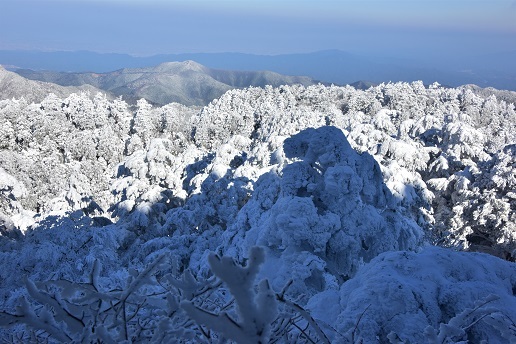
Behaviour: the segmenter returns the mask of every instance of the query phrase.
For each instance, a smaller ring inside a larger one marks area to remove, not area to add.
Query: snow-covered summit
[[[178,73],[190,71],[197,72],[206,73],[208,70],[208,68],[196,62],[191,60],[180,62],[167,62],[160,64],[154,68],[154,72],[159,72]]]

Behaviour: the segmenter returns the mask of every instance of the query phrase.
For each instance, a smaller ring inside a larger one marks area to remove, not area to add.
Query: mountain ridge
[[[139,98],[144,98],[154,104],[161,105],[176,102],[186,105],[206,105],[214,99],[231,89],[248,87],[253,86],[257,87],[299,84],[306,86],[318,83],[311,78],[300,76],[288,76],[268,71],[240,71],[213,69],[191,60],[181,62],[166,62],[153,67],[131,68],[126,68],[106,73],[80,73],[21,70],[17,70],[18,74],[28,79],[50,82],[63,86],[76,86],[87,84],[116,96],[123,96],[128,102],[135,103]]]

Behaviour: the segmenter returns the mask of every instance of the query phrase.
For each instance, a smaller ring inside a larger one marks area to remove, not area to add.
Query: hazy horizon
[[[159,54],[233,52],[267,55],[298,53],[335,49],[361,54],[377,53],[385,56],[415,58],[441,58],[471,54],[478,55],[516,50],[516,1],[467,1],[463,0],[441,1],[416,0],[380,1],[370,0],[354,1],[270,1],[239,1],[231,0],[212,2],[200,0],[189,1],[97,0],[3,0],[0,25],[0,50],[78,51],[82,50],[103,53],[124,53],[136,56],[147,56]]]

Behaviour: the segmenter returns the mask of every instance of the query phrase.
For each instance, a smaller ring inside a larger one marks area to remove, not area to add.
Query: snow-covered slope
[[[22,97],[29,102],[41,102],[50,92],[60,97],[65,98],[73,93],[84,92],[89,92],[94,94],[100,91],[100,90],[90,85],[86,85],[70,86],[66,87],[47,82],[29,80],[5,69],[0,64],[0,99],[17,99]]]
[[[515,171],[516,115],[514,105],[491,96],[484,98],[465,88],[451,89],[414,83],[381,84],[362,92],[351,87],[287,86],[231,90],[199,111],[175,103],[155,108],[142,99],[132,112],[123,101],[77,94],[62,99],[51,95],[38,105],[18,100],[0,100],[0,288],[2,336],[22,340],[92,341],[217,342],[224,338],[242,342],[441,342],[470,341],[510,342],[516,340],[514,293],[516,289],[515,241]],[[471,250],[492,253],[459,252]]]

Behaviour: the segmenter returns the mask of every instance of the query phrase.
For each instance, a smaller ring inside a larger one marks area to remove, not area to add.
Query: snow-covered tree
[[[515,257],[514,179],[515,105],[467,87],[453,89],[417,82],[383,84],[361,91],[349,86],[288,86],[232,90],[202,109],[173,104],[154,108],[144,99],[133,110],[121,99],[112,100],[103,95],[77,94],[64,99],[51,95],[37,105],[21,100],[0,100],[0,294],[2,319],[16,325],[0,332],[5,341],[99,340],[168,341],[220,341],[222,337],[238,339],[232,330],[275,342],[363,342],[476,341],[493,338],[498,342],[514,340],[514,264],[491,256],[458,252],[454,250],[483,251],[510,261]],[[255,314],[267,299],[278,308],[266,319]],[[254,270],[235,293],[236,278]],[[256,260],[254,248],[262,245],[266,258]],[[82,291],[88,300],[70,294]],[[82,325],[69,319],[82,316]],[[242,301],[250,307],[241,312]],[[211,313],[206,324],[204,310]],[[440,250],[430,245],[452,247]]]

